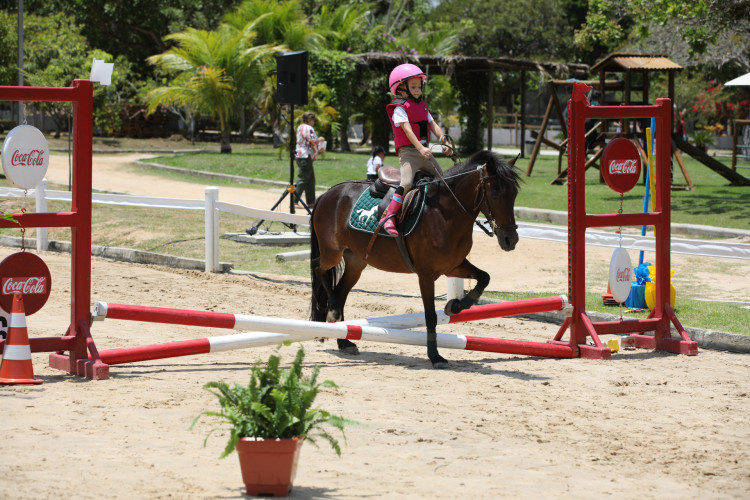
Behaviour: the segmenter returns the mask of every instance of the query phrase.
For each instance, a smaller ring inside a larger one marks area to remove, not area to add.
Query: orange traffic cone
[[[611,292],[611,288],[608,280],[607,292],[601,295],[603,301],[602,305],[607,306],[613,306],[619,305],[614,298]]]
[[[27,330],[25,313],[22,293],[15,292],[13,296],[8,332],[5,342],[0,370],[0,384],[32,385],[42,383],[42,380],[34,378],[30,347]]]

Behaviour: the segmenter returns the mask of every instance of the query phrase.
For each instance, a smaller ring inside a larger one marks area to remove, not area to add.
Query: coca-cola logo
[[[615,160],[611,161],[609,165],[609,172],[612,174],[630,174],[637,173],[637,164],[635,159],[629,159],[627,160],[619,161]]]
[[[631,140],[624,138],[616,138],[609,142],[602,153],[601,166],[602,176],[609,187],[617,192],[624,193],[632,189],[637,183],[640,176],[641,164],[640,155],[636,147]]]
[[[36,149],[29,151],[16,150],[12,152],[11,159],[11,165],[16,166],[40,166],[44,165],[45,157],[45,151]]]
[[[51,291],[51,277],[48,267],[41,258],[29,252],[20,252],[10,255],[0,262],[0,308],[10,313],[13,306],[13,296],[18,293],[23,295],[24,314],[29,315],[41,309],[48,299]]]
[[[47,292],[47,277],[11,277],[2,279],[2,295],[12,294],[18,292],[25,294],[43,294]]]
[[[631,283],[631,267],[625,267],[623,268],[618,268],[616,274],[616,282],[620,283],[621,282],[626,282]]]

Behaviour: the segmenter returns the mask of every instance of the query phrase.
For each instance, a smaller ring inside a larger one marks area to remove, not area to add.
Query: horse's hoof
[[[437,357],[431,359],[433,369],[443,370],[448,369],[452,368],[451,367],[448,361],[441,356],[438,355]]]
[[[336,310],[329,310],[327,314],[326,321],[329,323],[333,323],[338,322],[343,320],[343,317],[340,311]]]
[[[457,299],[451,299],[446,305],[444,309],[444,313],[448,316],[452,316],[452,315],[456,314],[462,310],[461,302]]]
[[[354,355],[358,355],[359,351],[358,347],[352,342],[347,339],[337,339],[338,348],[340,352],[347,354]]]

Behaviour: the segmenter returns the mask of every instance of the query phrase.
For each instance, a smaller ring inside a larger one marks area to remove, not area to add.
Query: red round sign
[[[27,252],[21,252],[7,256],[0,264],[0,307],[8,313],[11,313],[13,293],[18,292],[23,294],[24,309],[25,315],[30,315],[41,309],[49,297],[51,289],[51,276],[48,268],[42,259],[35,255]]]
[[[638,182],[640,176],[641,166],[641,160],[638,150],[631,140],[624,138],[616,138],[608,143],[602,154],[601,163],[601,170],[604,180],[611,189],[620,193],[624,193],[632,189]]]

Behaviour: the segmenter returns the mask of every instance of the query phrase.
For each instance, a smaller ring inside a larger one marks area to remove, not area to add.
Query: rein
[[[498,225],[490,204],[487,200],[487,190],[486,183],[492,176],[486,173],[486,163],[479,166],[475,170],[480,176],[479,182],[475,189],[475,198],[473,210],[478,212],[481,205],[484,201],[489,216],[488,221],[492,230],[491,232],[483,225],[475,220],[475,224],[481,228],[488,236],[492,237],[497,229],[504,232],[518,230],[518,224]],[[425,183],[443,182],[443,183],[467,216],[474,219],[474,216],[468,211],[457,197],[446,181],[446,179],[460,177],[474,172],[473,170],[446,177],[440,176],[440,178]]]

